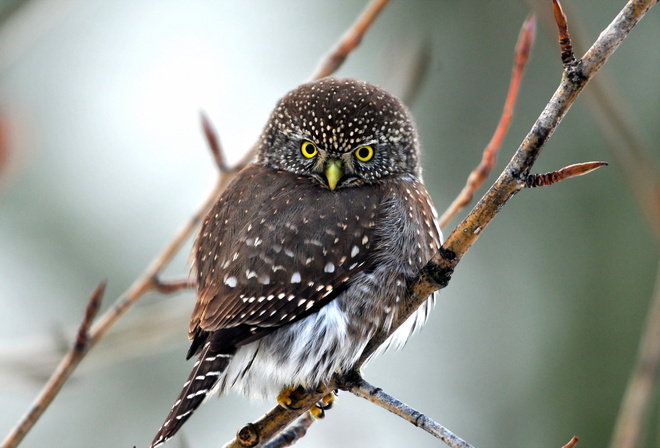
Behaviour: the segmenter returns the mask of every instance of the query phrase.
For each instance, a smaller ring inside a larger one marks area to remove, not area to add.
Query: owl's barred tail
[[[211,349],[211,343],[207,342],[204,346],[198,359],[194,365],[189,377],[167,417],[165,421],[152,441],[151,448],[155,448],[173,437],[176,433],[208,395],[219,380],[235,353],[214,353]]]

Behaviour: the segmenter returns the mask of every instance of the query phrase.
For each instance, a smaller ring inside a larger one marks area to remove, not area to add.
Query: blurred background
[[[233,164],[252,146],[277,99],[309,77],[320,59],[351,24],[366,2],[246,1],[1,0],[0,5],[0,404],[0,437],[4,437],[24,413],[70,343],[91,291],[101,279],[109,280],[102,311],[123,293],[186,221],[216,182],[217,173],[200,128],[200,110],[208,113]],[[609,160],[611,166],[552,187],[520,192],[501,212],[459,266],[448,288],[443,290],[428,324],[403,350],[380,357],[364,370],[366,379],[433,418],[477,447],[562,447],[575,433],[583,447],[607,446],[635,355],[657,275],[659,245],[630,183],[657,179],[660,135],[660,9],[649,12],[597,77],[633,137],[633,152],[602,116],[602,105],[588,95],[581,96],[546,147],[534,169],[541,173],[586,160]],[[514,119],[494,174],[504,166],[558,85],[562,69],[554,30],[547,25],[550,1],[400,1],[393,1],[337,75],[368,80],[402,96],[422,60],[427,72],[409,106],[418,123],[424,150],[425,179],[439,211],[445,208],[460,190],[497,123],[506,94],[518,30],[531,9],[539,15],[538,32]],[[148,294],[91,353],[23,443],[24,447],[146,447],[161,424],[193,363],[185,362],[187,321],[195,299],[190,292],[169,296]],[[314,425],[299,446],[443,446],[431,436],[361,399],[343,392],[325,420]],[[222,446],[243,423],[254,420],[273,405],[231,396],[207,402],[183,428],[190,447]],[[624,0],[566,0],[570,31],[589,46],[624,5]],[[660,447],[660,408],[657,389],[645,447]],[[189,242],[165,273],[177,280],[188,274]],[[625,163],[641,161],[644,170],[630,171]],[[181,437],[167,446],[183,447]]]

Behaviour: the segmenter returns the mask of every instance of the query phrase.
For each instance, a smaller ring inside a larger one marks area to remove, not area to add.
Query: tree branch
[[[366,348],[356,367],[360,367],[377,349],[432,293],[444,287],[457,264],[508,200],[526,186],[530,171],[545,144],[588,82],[609,58],[637,23],[658,0],[630,0],[581,59],[574,64],[565,64],[560,85],[499,177],[468,215],[449,236],[436,256],[422,269],[410,288],[408,296],[389,332],[377,334]],[[303,395],[294,405],[301,408],[294,412],[277,406],[255,423],[247,425],[256,431],[253,444],[242,444],[235,439],[227,443],[224,448],[260,447],[267,441],[307,410],[341,382],[335,378],[318,392]],[[560,37],[564,34],[560,20]],[[572,439],[569,445],[574,445],[578,439]],[[566,46],[562,44],[562,52],[566,53]],[[267,428],[277,428],[273,433]]]
[[[510,84],[502,114],[500,120],[490,141],[484,149],[481,162],[469,175],[465,187],[438,220],[440,228],[444,229],[454,216],[459,212],[471,201],[476,191],[488,177],[496,162],[497,155],[509,127],[512,118],[517,96],[526,65],[529,59],[535,36],[536,22],[534,16],[530,14],[522,26],[514,52],[514,66],[512,72]]]
[[[610,446],[614,448],[635,448],[643,445],[643,436],[645,432],[646,423],[649,419],[650,406],[653,398],[653,390],[657,385],[660,378],[660,269],[657,276],[654,295],[652,299],[645,330],[642,336],[637,360],[627,386],[617,420],[613,437]]]
[[[324,57],[312,76],[311,80],[317,80],[335,73],[344,62],[349,54],[361,43],[362,39],[380,13],[385,7],[390,0],[372,0],[363,11],[356,21],[346,32],[332,51]]]
[[[447,429],[430,418],[386,393],[381,389],[374,386],[365,381],[360,375],[351,380],[351,383],[346,390],[348,390],[355,395],[378,405],[418,427],[439,439],[451,448],[474,448],[470,444],[460,438]]]
[[[292,425],[288,427],[276,437],[264,446],[264,448],[282,448],[290,446],[297,442],[301,438],[305,436],[308,429],[313,424],[315,420],[309,411],[297,419]]]
[[[614,160],[614,164],[621,172],[645,217],[656,242],[660,243],[660,180],[658,163],[652,155],[653,150],[636,127],[634,116],[629,112],[630,108],[626,97],[620,93],[614,80],[606,72],[601,72],[591,83],[584,96],[587,107],[596,125],[600,130]],[[554,16],[552,11],[545,15],[547,0],[526,0],[526,2],[534,5],[547,30],[556,26],[553,22]],[[585,27],[573,26],[571,36],[574,49],[586,48],[588,44],[585,37],[581,32]]]
[[[62,360],[26,414],[15,428],[14,427],[2,444],[3,448],[15,447],[19,444],[57,395],[69,377],[92,346],[92,341],[89,329],[99,309],[106,285],[105,280],[98,285],[89,298],[84,317],[80,325],[74,344]]]

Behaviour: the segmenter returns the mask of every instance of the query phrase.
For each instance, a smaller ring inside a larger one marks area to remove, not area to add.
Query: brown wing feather
[[[257,165],[251,165],[244,170],[226,190],[206,218],[196,243],[195,259],[198,278],[198,301],[193,313],[189,330],[192,338],[201,330],[212,331],[244,325],[259,327],[277,327],[291,322],[317,309],[335,296],[357,272],[370,268],[374,226],[378,220],[381,190],[376,184],[333,191],[322,188],[311,179]]]

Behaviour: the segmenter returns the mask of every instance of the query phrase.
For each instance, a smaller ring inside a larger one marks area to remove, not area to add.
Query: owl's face
[[[368,183],[374,183],[389,177],[407,173],[417,176],[419,172],[418,163],[418,140],[415,128],[408,112],[400,101],[382,89],[366,83],[348,79],[328,78],[300,86],[282,98],[273,112],[261,136],[258,161],[269,166],[312,178],[331,190]]]

